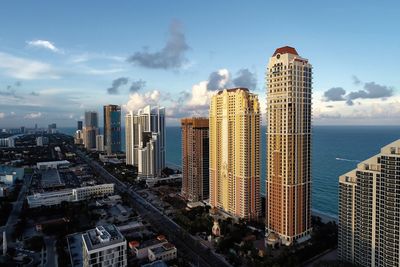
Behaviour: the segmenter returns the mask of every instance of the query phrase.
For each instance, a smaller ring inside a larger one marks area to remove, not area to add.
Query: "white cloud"
[[[33,40],[31,41],[27,41],[28,46],[33,47],[46,49],[56,53],[62,53],[62,51],[58,48],[51,42],[46,40]]]
[[[52,67],[48,64],[37,61],[22,58],[0,52],[0,69],[4,70],[6,75],[19,79],[27,80],[42,79],[56,79],[60,78],[55,72]]]
[[[4,112],[0,112],[0,119],[6,118],[4,117],[6,116]]]
[[[24,116],[25,119],[36,119],[42,117],[42,113],[40,112],[31,112],[33,113],[29,113]]]
[[[127,111],[136,111],[148,105],[157,105],[159,104],[160,96],[160,92],[157,90],[147,92],[143,93],[137,93],[131,94],[128,103],[123,106],[126,112]]]

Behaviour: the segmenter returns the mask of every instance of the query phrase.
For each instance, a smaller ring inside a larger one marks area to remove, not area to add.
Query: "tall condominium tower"
[[[286,46],[277,49],[269,60],[266,76],[267,86],[267,164],[266,187],[266,241],[270,244],[278,242],[289,246],[295,240],[300,242],[308,238],[311,231],[311,122],[312,67],[306,59],[300,57],[294,48]]]
[[[108,154],[116,153],[121,151],[121,107],[117,105],[107,105],[103,107],[104,115],[104,147]]]
[[[81,121],[77,121],[77,130],[83,130],[83,122]]]
[[[220,91],[212,97],[211,101],[209,119],[210,149],[210,205],[238,218],[253,219],[259,218],[260,213],[260,108],[257,94],[251,94],[247,88],[235,88]]]
[[[181,195],[186,199],[193,202],[203,200],[209,198],[209,122],[208,118],[185,118],[181,120],[182,138],[182,171],[183,173]]]
[[[138,166],[138,177],[146,179],[159,177],[162,171],[165,167],[165,108],[154,107],[146,106],[145,108],[141,109],[134,115],[132,111],[126,115],[126,164]]]
[[[345,174],[339,177],[339,223],[338,256],[341,260],[347,261],[359,266],[391,267],[400,266],[400,165],[400,139],[380,149],[381,153],[374,156],[358,164],[356,169]]]
[[[86,111],[85,114],[85,125],[83,131],[83,141],[86,149],[95,149],[96,147],[96,137],[99,133],[98,122],[98,113],[94,111]]]

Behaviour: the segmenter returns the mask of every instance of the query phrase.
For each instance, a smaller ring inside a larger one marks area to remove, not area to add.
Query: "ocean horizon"
[[[380,148],[400,138],[400,126],[313,126],[312,133],[312,210],[319,214],[334,218],[337,218],[338,210],[338,180],[339,176],[355,168],[359,162],[367,159],[380,152]],[[166,162],[167,166],[176,168],[181,166],[181,131],[179,126],[166,127]],[[261,148],[261,193],[265,197],[266,155],[266,127],[262,125]],[[72,127],[58,129],[61,132],[69,135],[73,135],[76,129]],[[125,150],[125,130],[123,127],[122,132],[122,149]]]

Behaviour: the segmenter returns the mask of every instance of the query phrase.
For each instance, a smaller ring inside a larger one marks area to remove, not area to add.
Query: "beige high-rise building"
[[[273,244],[279,242],[289,246],[295,240],[301,242],[309,237],[311,230],[311,127],[312,67],[307,59],[300,57],[294,48],[286,46],[277,49],[269,61],[266,74],[267,88],[267,164],[266,187],[266,243]]]
[[[391,267],[400,267],[400,232],[400,139],[380,149],[381,153],[370,158],[358,164],[356,169],[349,172],[339,177],[339,212],[338,255],[339,259],[349,262],[358,266]]]
[[[260,201],[260,106],[257,95],[250,93],[248,89],[244,88],[235,88],[220,91],[212,97],[209,118],[210,150],[210,205],[238,218],[255,219],[259,217],[261,208]]]
[[[208,118],[195,118],[185,118],[181,120],[182,138],[182,185],[181,194],[186,200],[194,202],[208,199],[209,195],[209,122]]]

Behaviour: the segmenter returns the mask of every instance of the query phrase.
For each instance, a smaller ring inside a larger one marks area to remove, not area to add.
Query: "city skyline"
[[[345,9],[340,3],[332,4],[312,3],[283,5],[275,3],[265,3],[260,1],[244,7],[235,2],[213,4],[215,9],[209,10],[208,5],[194,4],[181,4],[174,12],[162,13],[166,8],[177,3],[160,3],[156,6],[128,3],[119,3],[123,8],[103,3],[95,6],[85,3],[76,12],[82,19],[80,28],[65,15],[58,15],[61,8],[68,14],[70,7],[62,3],[56,5],[50,2],[44,7],[25,2],[25,9],[18,8],[16,3],[3,3],[0,20],[5,26],[10,20],[16,23],[0,32],[0,126],[5,127],[33,127],[35,123],[44,127],[53,122],[60,127],[73,127],[86,110],[101,111],[101,107],[110,103],[121,105],[123,113],[132,108],[138,109],[148,104],[166,106],[166,125],[178,127],[180,118],[191,116],[207,116],[209,101],[214,91],[235,86],[247,87],[259,95],[262,114],[266,109],[264,83],[266,59],[275,48],[287,45],[296,47],[300,54],[304,54],[317,65],[314,86],[313,112],[315,125],[396,125],[400,118],[399,82],[396,76],[396,63],[400,55],[397,49],[399,37],[390,33],[396,31],[396,2],[383,4],[367,1],[363,5],[347,4]],[[296,20],[291,18],[298,13],[308,14],[302,17],[305,26],[300,28],[292,27]],[[245,19],[235,21],[228,18],[236,11]],[[283,9],[290,19],[280,20],[281,12],[271,12]],[[34,17],[43,11],[49,17],[45,20]],[[384,64],[385,68],[376,68],[371,62]],[[109,18],[103,21],[92,18],[102,15]],[[239,37],[240,45],[231,46]],[[196,17],[202,13],[201,25]],[[278,23],[280,27],[270,27],[271,23]],[[279,28],[286,28],[285,34]]]

